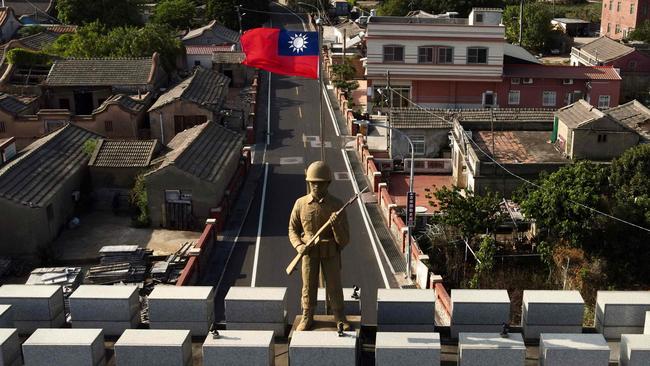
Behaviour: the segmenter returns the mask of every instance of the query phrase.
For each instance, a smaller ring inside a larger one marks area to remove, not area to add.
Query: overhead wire
[[[467,132],[463,128],[463,135],[486,157],[504,171],[514,177],[524,182],[537,188],[541,188],[541,186],[509,170],[478,145]],[[636,224],[612,215],[594,208],[572,200],[567,197],[567,201],[590,211],[622,223],[650,233],[650,229]],[[419,109],[424,111],[434,117],[443,121],[453,128],[453,122],[450,121],[436,114],[395,90],[390,86],[382,87],[389,90]]]

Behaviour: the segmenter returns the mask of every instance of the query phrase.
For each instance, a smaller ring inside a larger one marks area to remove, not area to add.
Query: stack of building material
[[[291,365],[299,365],[320,366],[336,364],[339,365],[356,365],[358,360],[357,349],[357,334],[353,331],[346,331],[343,336],[339,336],[336,331],[294,331],[289,346],[289,359]]]
[[[410,332],[377,332],[375,346],[375,366],[382,366],[405,365],[440,365],[440,354],[441,346],[439,333],[428,332],[424,333]]]
[[[610,348],[602,334],[564,334],[542,333],[540,337],[539,352],[539,359],[540,365],[549,366],[609,366]]]
[[[153,280],[158,282],[163,283],[167,282],[169,275],[170,269],[169,262],[165,261],[157,261],[152,263],[150,274]]]
[[[38,329],[22,344],[25,365],[36,366],[63,365],[96,366],[106,364],[104,344],[104,336],[101,329]]]
[[[13,310],[11,305],[0,305],[0,328],[12,328],[14,327],[14,323]]]
[[[113,284],[122,282],[127,283],[135,283],[144,281],[146,273],[146,266],[140,265],[134,265],[125,261],[124,263],[116,263],[108,265],[102,265],[90,267],[85,277],[84,283],[89,284]]]
[[[526,348],[521,334],[515,333],[511,333],[507,337],[503,337],[498,333],[460,333],[458,345],[458,364],[465,366],[479,366],[488,365],[511,366],[521,366],[525,364],[526,356]]]
[[[433,332],[435,319],[435,304],[436,298],[435,291],[430,289],[378,289],[377,296],[377,323],[378,331],[383,332]]]
[[[193,242],[186,242],[175,252],[167,257],[165,261],[155,262],[152,267],[151,274],[152,278],[160,282],[171,284],[175,284],[180,276],[188,261],[194,249]]]
[[[208,335],[205,340],[202,349],[204,365],[224,365],[235,366],[264,365],[269,366],[274,365],[274,340],[272,331],[238,331],[224,330],[219,332],[219,336]]]
[[[360,291],[355,293],[354,288],[343,288],[344,309],[345,315],[361,315],[361,304]],[[327,314],[326,288],[319,288],[317,292],[317,314]]]
[[[285,336],[287,325],[287,302],[286,298],[287,292],[287,287],[237,287],[233,286],[229,290],[224,300],[226,324],[227,330],[270,330],[274,331],[275,336]]]
[[[504,324],[509,324],[510,318],[510,301],[507,290],[483,290],[453,289],[451,293],[452,310],[451,327],[451,334],[452,338],[458,338],[460,332],[491,333],[498,333],[502,331]]]
[[[57,328],[62,326],[65,322],[63,293],[61,287],[57,285],[16,285],[8,284],[0,287],[0,303],[12,305],[14,320],[14,325],[18,330],[19,334],[29,334],[38,328]]]
[[[104,246],[99,250],[100,258],[100,263],[103,265],[107,265],[127,262],[133,265],[142,265],[146,266],[153,251],[143,248],[141,248],[136,245],[115,245],[113,246]]]
[[[17,366],[22,365],[21,352],[21,345],[17,329],[13,328],[0,328],[0,365],[7,366]]]
[[[69,304],[68,299],[70,295],[83,281],[83,275],[80,267],[43,267],[32,270],[26,284],[31,285],[58,285],[62,286],[64,298],[65,309],[66,313],[69,313]]]
[[[650,365],[650,335],[644,334],[642,335],[635,334],[631,335],[621,335],[620,352],[620,359],[619,366],[645,366]]]
[[[151,329],[181,329],[190,330],[193,336],[205,336],[208,332],[214,320],[214,300],[215,292],[212,286],[170,286],[160,285],[155,287],[148,297],[149,321]]]
[[[134,285],[117,285],[113,286],[95,285],[81,285],[70,297],[72,328],[102,328],[106,335],[113,336],[120,335],[127,329],[137,328],[140,322],[140,309],[138,287]]]
[[[616,339],[620,338],[622,334],[642,334],[644,331],[645,315],[647,311],[650,311],[650,291],[597,291],[595,328],[608,339]]]
[[[190,330],[137,330],[131,329],[124,332],[114,345],[116,364],[120,366],[187,366],[192,365],[192,350]]]
[[[538,339],[541,333],[582,333],[582,326],[584,311],[584,300],[578,291],[528,290],[524,290],[522,304],[522,323],[524,338],[533,340]]]

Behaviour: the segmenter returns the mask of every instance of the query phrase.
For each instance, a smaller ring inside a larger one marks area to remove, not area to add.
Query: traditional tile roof
[[[145,175],[154,174],[171,165],[202,180],[210,182],[217,182],[221,177],[222,168],[232,158],[233,154],[239,154],[243,145],[243,137],[238,133],[224,127],[215,122],[209,121],[179,133],[171,140],[167,148],[173,149],[160,159],[159,168]]]
[[[0,169],[0,198],[31,207],[42,207],[47,204],[50,198],[58,193],[59,189],[67,183],[67,178],[87,164],[89,157],[83,150],[83,145],[88,139],[99,138],[99,135],[72,124],[67,125],[39,139],[28,146],[6,165]]]
[[[186,45],[186,55],[210,55],[216,52],[232,52],[235,46],[232,45]]]
[[[49,31],[60,34],[75,33],[76,33],[78,26],[74,25],[68,25],[57,24],[53,25],[44,25],[47,29]]]
[[[26,15],[30,15],[36,13],[43,13],[47,14],[54,6],[54,0],[17,0],[15,1],[5,0],[4,3],[6,7],[11,7],[14,11],[17,16]]]
[[[189,101],[197,104],[204,108],[214,111],[219,111],[227,95],[230,78],[220,73],[209,70],[199,66],[195,69],[194,74],[177,85],[159,97],[149,111],[155,110],[169,103],[179,100]]]
[[[569,66],[543,65],[518,64],[514,65],[504,65],[503,77],[509,77],[559,79],[575,79],[598,80],[621,80],[620,76],[614,68],[610,66]]]
[[[45,82],[49,86],[137,86],[149,84],[154,73],[155,64],[152,56],[149,58],[103,58],[81,59],[70,59],[56,60],[53,65]]]
[[[473,139],[480,149],[488,153],[499,162],[508,164],[537,163],[567,162],[560,152],[549,142],[551,135],[550,131],[478,131],[473,134]],[[488,157],[481,153],[476,153],[481,161],[489,161]]]
[[[572,104],[559,109],[556,114],[560,120],[572,129],[579,128],[593,121],[603,118],[608,118],[605,113],[602,112],[582,99]]]
[[[506,56],[514,58],[535,64],[541,64],[541,62],[527,50],[520,46],[507,43],[504,43],[504,56]]]
[[[11,114],[16,115],[20,114],[20,113],[28,108],[29,104],[22,101],[12,95],[0,92],[0,109],[1,109]]]
[[[245,58],[245,54],[242,52],[216,52],[218,53],[213,53],[212,58],[212,62],[215,64],[238,64],[242,63]]]
[[[583,52],[587,53],[593,57],[598,59],[599,62],[608,62],[617,59],[634,51],[634,48],[625,45],[606,36],[603,36],[578,48]]]
[[[98,108],[93,111],[93,114],[101,112],[105,110],[111,105],[118,105],[132,114],[137,114],[144,110],[146,105],[143,101],[137,100],[127,95],[123,94],[115,94],[104,101]]]
[[[48,31],[44,31],[36,34],[25,37],[19,39],[18,42],[28,48],[35,50],[41,50],[49,46],[61,36],[61,34],[56,33]]]
[[[616,120],[634,130],[646,141],[650,141],[650,110],[638,101],[635,100],[609,109],[604,113],[606,113]]]
[[[551,109],[471,109],[431,109],[409,108],[393,108],[391,115],[391,126],[398,128],[450,128],[453,120],[458,119],[460,123],[467,122],[487,122],[491,121],[498,122],[552,122],[555,110]]]
[[[230,43],[236,44],[239,43],[240,36],[238,32],[232,30],[220,24],[218,24],[216,20],[212,20],[210,23],[205,26],[195,29],[189,31],[182,39],[184,41],[199,37],[207,30],[211,30],[217,35],[224,40]]]
[[[100,139],[90,160],[88,165],[94,167],[119,168],[127,168],[148,167],[150,164],[158,148],[158,144],[157,140],[108,140]]]

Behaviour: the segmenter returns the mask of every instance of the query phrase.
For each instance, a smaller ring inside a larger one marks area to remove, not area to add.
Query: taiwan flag
[[[274,28],[257,28],[246,31],[241,37],[241,43],[242,49],[246,56],[243,64],[283,75],[300,76],[314,79],[318,78],[319,46],[318,32],[292,31]]]

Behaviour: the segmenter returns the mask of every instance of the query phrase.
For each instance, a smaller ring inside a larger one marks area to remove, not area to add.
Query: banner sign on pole
[[[415,192],[408,192],[407,197],[407,226],[411,228],[415,226],[415,212],[416,196]]]

